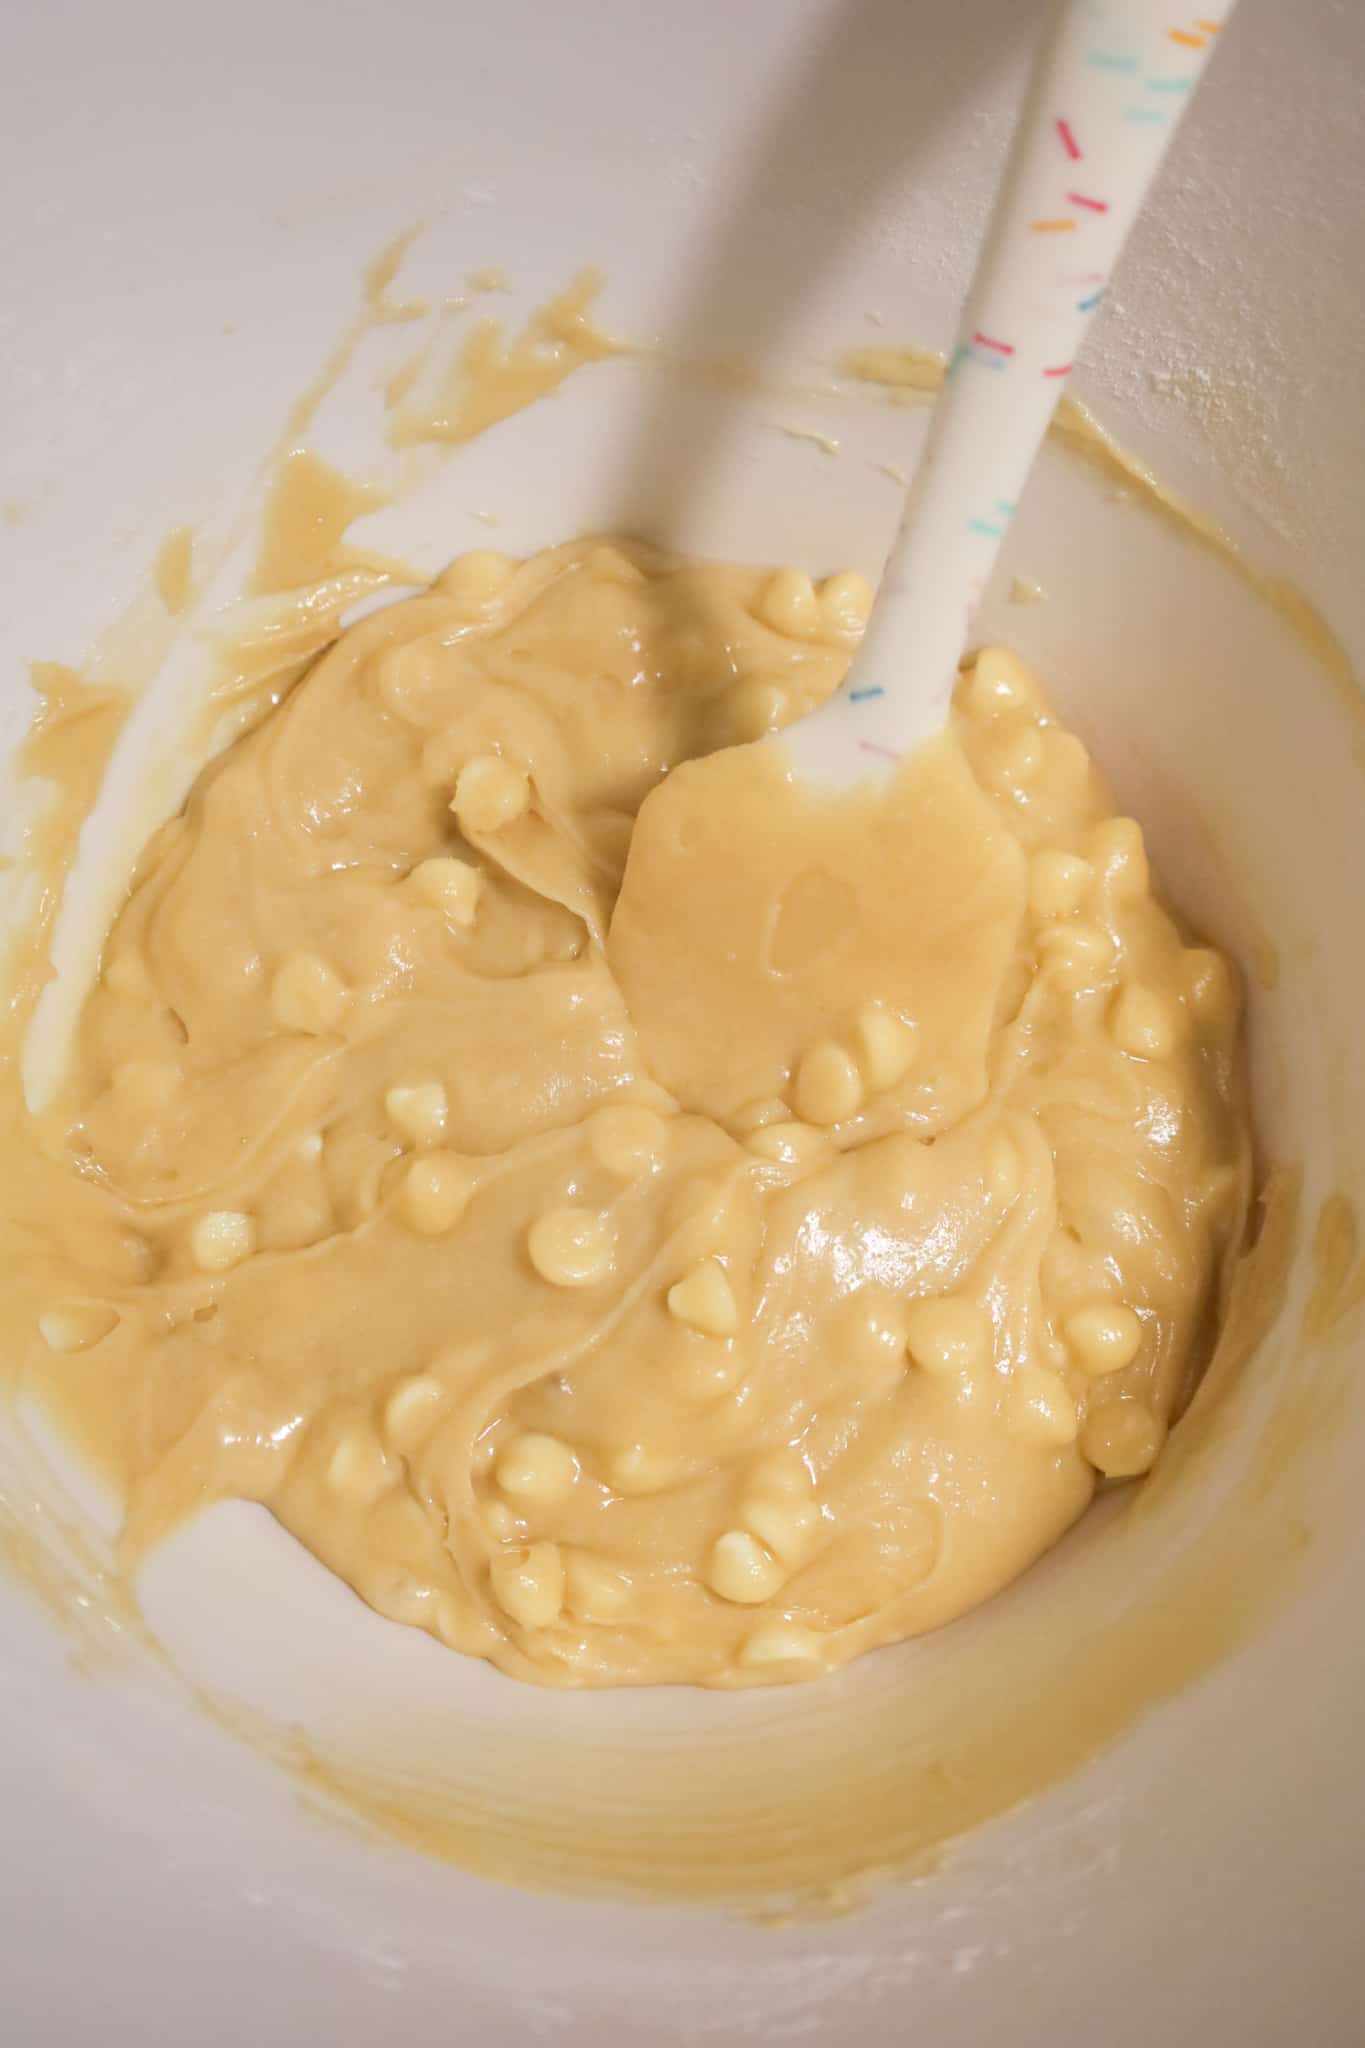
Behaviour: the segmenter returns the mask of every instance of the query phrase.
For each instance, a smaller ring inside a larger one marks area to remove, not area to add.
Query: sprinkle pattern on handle
[[[819,713],[787,732],[798,770],[828,783],[866,779],[869,756],[896,759],[941,723],[977,605],[1068,374],[1136,217],[1228,13],[1185,17],[1174,0],[1064,0],[1036,60],[935,413],[849,687]]]

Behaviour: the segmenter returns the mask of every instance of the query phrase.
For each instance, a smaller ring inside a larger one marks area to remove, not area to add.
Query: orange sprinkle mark
[[[1184,47],[1200,50],[1205,47],[1205,36],[1179,29],[1170,29],[1167,35],[1172,42]]]
[[[1071,219],[1046,219],[1031,222],[1031,231],[1037,233],[1044,233],[1074,231],[1077,223]]]
[[[1207,35],[1215,35],[1220,32],[1223,25],[1220,21],[1208,19],[1198,19],[1195,26]]]

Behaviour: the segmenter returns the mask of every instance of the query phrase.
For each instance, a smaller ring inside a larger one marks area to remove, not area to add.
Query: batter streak
[[[799,716],[838,685],[871,600],[863,579],[690,565],[623,543],[587,541],[519,564],[487,553],[459,559],[428,595],[376,613],[343,636],[278,710],[203,774],[185,810],[149,844],[110,939],[64,1093],[43,1119],[17,1291],[40,1381],[127,1500],[127,1562],[190,1513],[224,1496],[259,1500],[378,1611],[543,1684],[754,1683],[808,1676],[961,1614],[1016,1576],[1083,1513],[1098,1478],[1147,1470],[1206,1358],[1246,1216],[1250,1165],[1236,986],[1223,958],[1189,942],[1152,887],[1139,826],[1115,813],[1094,766],[1011,656],[989,651],[962,680],[951,728],[909,763],[896,790],[842,807],[836,844],[773,842],[772,869],[736,888],[733,920],[699,935],[698,973],[717,973],[716,1029],[692,1046],[683,1100],[651,1080],[613,965],[625,947],[657,1030],[669,1006],[640,965],[651,931],[687,921],[689,904],[649,900],[648,833],[642,833],[630,931],[609,930],[640,803],[671,767]],[[756,1068],[744,992],[814,974],[825,1000],[818,1034]],[[905,928],[893,975],[858,951],[858,891],[897,876]],[[732,802],[773,802],[771,750],[733,756]],[[691,852],[725,884],[725,818],[711,815]]]

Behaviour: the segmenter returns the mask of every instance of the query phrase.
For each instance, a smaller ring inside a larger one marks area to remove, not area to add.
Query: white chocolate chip
[[[907,1348],[912,1361],[932,1375],[975,1374],[991,1363],[995,1330],[986,1307],[959,1294],[917,1299],[907,1305]]]
[[[371,1429],[364,1425],[355,1425],[342,1435],[333,1450],[326,1469],[326,1483],[332,1492],[361,1507],[372,1506],[393,1484],[396,1476],[380,1442]]]
[[[252,1216],[238,1211],[219,1210],[207,1212],[192,1225],[189,1235],[190,1254],[196,1265],[205,1272],[221,1272],[237,1266],[253,1254],[256,1243],[256,1226]]]
[[[1115,902],[1136,901],[1150,891],[1150,871],[1140,824],[1132,818],[1114,817],[1102,821],[1092,828],[1086,843],[1087,855],[1108,894]]]
[[[722,1266],[713,1257],[702,1261],[668,1290],[667,1299],[668,1309],[675,1319],[708,1336],[725,1337],[733,1335],[739,1328],[739,1310],[732,1287]]]
[[[537,1273],[550,1284],[567,1288],[594,1285],[611,1272],[615,1255],[614,1238],[608,1221],[596,1212],[580,1207],[565,1206],[546,1211],[531,1224],[527,1241],[529,1255]]]
[[[891,1388],[898,1384],[905,1370],[908,1323],[903,1302],[885,1297],[879,1290],[870,1290],[865,1300],[856,1297],[849,1305],[848,1319],[838,1346],[851,1368],[864,1368],[859,1374],[860,1382],[870,1390],[879,1387]]]
[[[1046,848],[1034,854],[1030,862],[1028,882],[1030,906],[1036,917],[1049,918],[1071,917],[1079,910],[1094,879],[1094,870],[1086,860],[1060,850]]]
[[[626,1446],[609,1459],[607,1470],[612,1489],[622,1494],[643,1495],[664,1491],[677,1484],[688,1475],[689,1468],[685,1459],[652,1450],[637,1443]]]
[[[609,1625],[619,1619],[630,1607],[632,1592],[631,1582],[627,1574],[584,1552],[572,1552],[566,1560],[566,1605],[574,1619],[590,1624]]]
[[[68,1303],[42,1312],[38,1317],[39,1332],[48,1348],[58,1353],[71,1353],[89,1349],[113,1332],[119,1321],[118,1313],[106,1304],[90,1303]]]
[[[1089,1412],[1081,1429],[1080,1447],[1087,1460],[1106,1477],[1119,1478],[1135,1477],[1147,1471],[1156,1460],[1165,1437],[1164,1425],[1145,1403],[1122,1396],[1107,1400]]]
[[[802,1561],[808,1548],[811,1534],[819,1522],[819,1508],[813,1500],[790,1499],[782,1500],[758,1497],[746,1501],[740,1511],[744,1526],[790,1568]]]
[[[383,1421],[385,1433],[393,1447],[402,1452],[410,1451],[426,1439],[448,1402],[447,1390],[440,1380],[429,1374],[415,1374],[402,1381],[389,1398],[384,1410]]]
[[[1068,1316],[1064,1325],[1065,1338],[1076,1367],[1087,1375],[1100,1376],[1125,1369],[1136,1356],[1142,1339],[1142,1324],[1136,1313],[1125,1304],[1101,1301],[1086,1305]]]
[[[744,1105],[731,1119],[731,1128],[738,1137],[744,1138],[761,1129],[787,1120],[790,1116],[790,1108],[781,1097],[771,1096],[756,1099]]]
[[[1102,985],[1114,973],[1115,947],[1110,935],[1098,923],[1065,921],[1046,926],[1039,935],[1039,943],[1053,979],[1067,993],[1082,994]]]
[[[412,869],[407,879],[409,888],[427,905],[442,912],[451,924],[467,929],[474,925],[485,880],[479,870],[467,862],[451,856],[436,856],[423,861]]]
[[[820,616],[818,599],[811,579],[805,572],[792,568],[781,568],[772,573],[759,595],[755,609],[759,619],[778,633],[797,640],[809,638],[818,625]]]
[[[270,1004],[273,1017],[281,1029],[322,1036],[338,1029],[351,1000],[344,981],[326,959],[312,951],[300,951],[290,956],[276,972],[270,988]]]
[[[474,1185],[474,1175],[468,1164],[455,1154],[437,1151],[414,1159],[407,1167],[400,1188],[400,1202],[403,1215],[410,1228],[420,1235],[440,1235],[453,1228],[467,1209]]]
[[[384,650],[375,660],[372,672],[379,697],[389,711],[407,723],[421,725],[439,674],[437,661],[433,650],[418,643],[405,643]]]
[[[825,1133],[799,1121],[784,1121],[766,1125],[751,1132],[745,1139],[746,1149],[757,1156],[785,1167],[804,1170],[832,1157],[831,1144]]]
[[[1038,1366],[1022,1365],[1010,1377],[1010,1421],[1015,1433],[1029,1441],[1058,1446],[1074,1441],[1078,1430],[1078,1417],[1075,1403],[1058,1375]]]
[[[1050,726],[1044,730],[1043,741],[1046,776],[1055,802],[1064,805],[1069,803],[1076,808],[1088,808],[1093,781],[1093,768],[1088,750],[1076,734]]]
[[[434,1619],[437,1609],[437,1594],[435,1586],[412,1573],[399,1571],[387,1574],[384,1582],[367,1587],[367,1596],[373,1605],[388,1618],[408,1626],[428,1628]]]
[[[1119,989],[1110,1008],[1108,1020],[1110,1035],[1120,1051],[1132,1057],[1156,1060],[1169,1058],[1176,1047],[1178,1019],[1174,1006],[1154,990],[1140,983],[1129,982]]]
[[[811,1473],[799,1452],[789,1446],[764,1455],[751,1473],[750,1484],[753,1492],[782,1499],[809,1499],[814,1485]]]
[[[503,594],[519,566],[511,557],[493,550],[475,550],[456,557],[436,581],[435,590],[463,605],[481,608]]]
[[[1223,955],[1209,948],[1191,948],[1183,953],[1180,966],[1191,1006],[1197,1017],[1216,1028],[1230,1029],[1236,1021],[1240,999],[1236,976],[1229,962]]]
[[[594,1115],[589,1126],[589,1141],[594,1157],[608,1171],[625,1180],[631,1180],[658,1171],[671,1145],[671,1132],[668,1120],[648,1108],[633,1103],[606,1107]]]
[[[517,1499],[546,1504],[557,1502],[571,1491],[579,1475],[579,1462],[571,1447],[553,1435],[528,1431],[511,1439],[498,1455],[494,1469],[496,1482],[503,1493]]]
[[[916,1048],[916,1034],[914,1026],[878,1001],[871,1001],[861,1008],[854,1022],[852,1036],[861,1078],[870,1091],[881,1091],[895,1086],[909,1070],[914,1060]]]
[[[481,755],[470,758],[459,771],[450,807],[463,831],[470,837],[495,833],[524,816],[530,801],[529,780],[525,769],[494,755]]]
[[[636,587],[647,581],[645,572],[618,547],[604,544],[595,547],[582,562],[584,571],[600,581],[618,584],[624,587]]]
[[[992,789],[1003,795],[1016,795],[1037,779],[1043,765],[1043,747],[1041,735],[1035,725],[1027,724],[1010,731],[992,744],[990,753],[983,763],[983,778]]]
[[[518,1533],[520,1526],[517,1516],[505,1502],[493,1500],[484,1504],[483,1519],[488,1532],[497,1542],[508,1542]]]
[[[981,651],[973,665],[964,693],[966,708],[977,717],[989,717],[1005,711],[1039,708],[1041,700],[1039,687],[1030,670],[1014,655],[1004,648],[992,646]]]
[[[739,1653],[739,1663],[748,1668],[761,1668],[777,1665],[811,1666],[823,1664],[821,1640],[817,1633],[797,1623],[789,1621],[775,1621],[762,1624],[746,1641]]]
[[[794,1092],[795,1106],[801,1118],[812,1124],[828,1127],[853,1115],[863,1107],[864,1085],[857,1065],[848,1051],[832,1041],[825,1041],[811,1048],[802,1058],[797,1073]]]
[[[754,741],[768,733],[779,729],[791,719],[792,711],[789,695],[780,685],[752,679],[737,686],[730,694],[728,706],[731,729],[738,741]]]
[[[983,1163],[983,1174],[986,1193],[993,1206],[1003,1209],[1016,1200],[1022,1190],[1024,1177],[1024,1166],[1018,1145],[1007,1132],[1001,1130],[993,1133],[986,1145]]]
[[[387,1115],[400,1134],[414,1144],[428,1146],[437,1145],[445,1131],[448,1114],[448,1101],[444,1086],[437,1080],[392,1086],[385,1092],[384,1104]]]
[[[819,597],[821,610],[827,623],[843,637],[855,639],[861,635],[871,611],[874,593],[868,579],[857,571],[843,571],[827,577],[820,586]]]
[[[785,1582],[787,1574],[776,1558],[748,1531],[736,1529],[722,1534],[714,1543],[708,1557],[705,1574],[706,1583],[719,1597],[736,1604],[759,1604],[773,1596]]]
[[[513,1621],[525,1628],[542,1628],[556,1621],[562,1610],[565,1587],[564,1563],[557,1543],[542,1540],[522,1549],[496,1554],[490,1561],[490,1582],[494,1598]]]

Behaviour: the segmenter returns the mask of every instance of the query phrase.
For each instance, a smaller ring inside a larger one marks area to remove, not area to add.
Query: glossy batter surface
[[[217,1497],[257,1498],[377,1610],[546,1684],[751,1683],[805,1677],[962,1613],[1017,1575],[1085,1510],[1097,1478],[1145,1471],[1207,1354],[1245,1219],[1250,1169],[1236,986],[1222,958],[1189,942],[1152,888],[1141,837],[1017,662],[991,652],[963,680],[951,729],[909,762],[893,792],[802,815],[769,748],[729,756],[691,845],[700,887],[681,899],[646,812],[634,849],[629,928],[611,922],[640,803],[672,767],[796,717],[837,686],[869,602],[862,579],[682,564],[621,543],[584,542],[519,565],[488,554],[458,560],[428,596],[379,612],[345,635],[273,714],[203,775],[185,811],[151,841],[109,942],[67,1090],[44,1119],[13,1306],[39,1382],[127,1497],[127,1559]],[[669,1062],[677,1097],[652,1080],[622,988],[666,1030],[669,989],[649,983],[649,938],[697,922],[697,973],[714,977],[716,1028]],[[859,950],[858,892],[895,878],[904,926],[894,961]],[[764,867],[733,877],[724,803],[772,817]],[[794,1037],[745,1031],[746,1007],[790,986]]]

